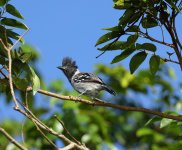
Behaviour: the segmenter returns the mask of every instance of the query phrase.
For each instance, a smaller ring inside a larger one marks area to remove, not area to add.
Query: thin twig
[[[29,150],[17,142],[14,138],[5,131],[5,128],[4,130],[1,126],[0,129],[0,131],[7,139],[21,150]]]
[[[66,132],[74,141],[75,142],[79,144],[80,146],[81,144],[77,139],[73,137],[69,131],[65,126],[63,121],[61,121],[55,114],[54,116],[56,119],[62,126]]]
[[[138,31],[139,33],[140,34],[146,38],[154,42],[162,44],[168,46],[172,48],[174,48],[174,46],[175,45],[171,44],[161,41],[158,40],[145,33],[141,31]]]
[[[78,144],[72,141],[62,134],[60,134],[55,131],[51,128],[50,128],[40,121],[26,106],[19,101],[18,101],[22,107],[26,110],[26,112],[20,109],[21,108],[15,109],[24,115],[32,121],[35,125],[49,133],[59,138],[69,144],[74,144],[74,148],[81,150],[85,150],[86,148],[86,146],[81,144]]]
[[[37,129],[43,136],[48,142],[49,143],[56,149],[60,149],[49,139],[39,127],[36,123],[35,121],[34,123]]]
[[[2,40],[0,38],[0,43],[2,44],[4,49],[8,52],[8,63],[9,61],[8,67],[9,75],[8,73],[9,83],[11,94],[13,98],[13,100],[15,104],[15,108],[18,108],[19,106],[15,96],[13,85],[12,76],[12,71],[11,73],[12,69],[12,62],[11,53],[11,49],[8,49],[4,44]]]
[[[58,149],[60,150],[70,150],[74,148],[74,144],[72,143],[68,145],[63,148]]]

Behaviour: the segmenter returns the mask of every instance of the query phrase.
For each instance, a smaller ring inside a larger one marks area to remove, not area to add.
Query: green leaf
[[[128,29],[126,29],[126,32],[138,32],[140,30],[139,26],[135,25],[128,27]]]
[[[156,116],[155,116],[149,120],[145,123],[145,126],[147,126],[156,122],[160,121],[162,119]]]
[[[117,31],[123,31],[123,28],[120,26],[113,26],[115,27],[106,28],[102,28],[102,30]]]
[[[110,43],[101,48],[99,48],[97,49],[101,51],[110,50],[121,50],[123,45],[125,42],[119,41],[117,41],[113,43]]]
[[[137,35],[139,34],[133,34],[135,35],[131,35],[127,38],[127,42],[130,43],[131,43],[131,44],[136,42],[139,36]]]
[[[14,19],[8,18],[4,18],[1,20],[1,24],[14,27],[27,30],[28,28],[26,25]]]
[[[19,39],[20,35],[15,32],[14,32],[10,29],[6,29],[7,36],[10,38],[17,40]],[[19,41],[22,43],[24,43],[24,39],[23,38]]]
[[[180,12],[180,8],[179,8],[174,4],[172,0],[166,0],[168,4],[170,4],[174,10],[175,8],[176,10],[176,11]]]
[[[32,75],[31,79],[32,81],[33,94],[34,96],[40,87],[40,79],[39,78],[34,71],[32,67],[31,69],[30,65],[29,68],[30,68]]]
[[[22,15],[20,13],[13,5],[9,4],[7,4],[6,7],[6,11],[10,14],[21,19],[24,19]]]
[[[121,0],[117,0],[117,2],[116,0],[113,7],[116,9],[126,9],[131,7],[132,6],[130,2],[130,1]]]
[[[147,55],[147,53],[143,51],[144,52],[140,52],[136,54],[131,58],[129,66],[130,66],[130,72],[133,73],[137,70],[137,69],[142,63],[145,59]]]
[[[13,82],[16,86],[18,89],[25,91],[29,85],[29,83],[27,79],[21,79],[17,77],[13,77]]]
[[[127,23],[128,23],[130,19],[133,15],[134,14],[134,10],[132,9],[127,9],[123,15],[119,20],[119,21],[118,25],[121,26],[121,24],[124,28],[125,27]]]
[[[111,64],[116,63],[120,61],[121,61],[126,58],[135,51],[133,50],[135,49],[127,49],[125,50],[121,53],[121,54],[117,56],[112,60]]]
[[[139,12],[134,13],[132,17],[131,15],[131,18],[130,18],[128,23],[129,25],[133,23],[138,21],[142,16],[142,15],[141,11],[137,11]]]
[[[100,44],[104,43],[113,39],[120,36],[120,35],[124,34],[124,32],[120,32],[112,31],[114,32],[110,32],[100,37],[97,41],[95,46],[96,46]]]
[[[18,58],[24,63],[26,63],[31,60],[32,54],[33,53],[25,53]]]
[[[163,118],[161,121],[160,126],[160,128],[163,128],[171,124],[173,121],[172,119]]]
[[[138,138],[139,137],[153,134],[153,130],[152,130],[148,128],[142,128],[138,130],[136,134]]]
[[[9,0],[0,0],[0,6],[4,6]]]
[[[154,44],[150,43],[145,43],[141,44],[137,43],[136,45],[136,49],[148,50],[154,52],[156,51],[156,46]]]
[[[156,55],[153,55],[150,59],[149,63],[150,65],[150,70],[153,75],[156,75],[154,74],[158,71],[160,63],[160,57]]]
[[[157,26],[158,24],[158,23],[155,19],[150,17],[145,17],[147,18],[143,18],[142,21],[142,27],[145,28],[152,28]]]

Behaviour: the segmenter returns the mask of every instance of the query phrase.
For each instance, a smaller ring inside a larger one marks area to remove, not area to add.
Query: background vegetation
[[[37,67],[37,62],[40,55],[36,49],[29,45],[25,44],[22,36],[28,32],[28,25],[22,24],[23,15],[17,10],[15,6],[11,5],[11,1],[0,0],[0,93],[8,105],[14,103],[14,111],[20,112],[24,117],[24,121],[12,120],[4,120],[0,122],[0,131],[3,136],[0,136],[0,145],[2,149],[56,149],[60,148],[71,149],[148,149],[156,150],[167,149],[180,149],[182,145],[181,136],[182,127],[181,124],[182,118],[180,114],[182,106],[180,89],[182,84],[174,82],[175,76],[173,68],[166,65],[166,62],[174,63],[182,69],[182,58],[181,54],[182,48],[175,24],[175,20],[181,12],[182,4],[181,0],[130,0],[126,1],[122,0],[114,0],[114,9],[118,9],[125,12],[119,19],[118,24],[113,27],[103,28],[108,32],[97,40],[96,46],[103,44],[98,49],[102,53],[97,57],[101,57],[106,51],[112,52],[116,50],[122,52],[114,58],[111,63],[118,63],[116,66],[111,68],[102,64],[97,64],[95,73],[103,77],[107,84],[112,86],[117,92],[117,97],[106,97],[102,92],[99,98],[108,101],[104,103],[89,101],[87,96],[85,99],[78,100],[76,91],[67,90],[61,80],[52,81],[47,87]],[[51,107],[42,106],[38,107],[35,102],[40,99],[50,101]],[[119,62],[129,57],[130,72],[117,62]],[[148,62],[149,68],[145,70],[139,70],[135,72],[144,61]],[[170,48],[170,52],[158,48],[159,43],[160,44]],[[161,38],[153,37],[152,31],[161,32]],[[149,108],[144,111],[143,107]],[[70,95],[76,97],[63,96]],[[19,41],[19,46],[16,45]]]

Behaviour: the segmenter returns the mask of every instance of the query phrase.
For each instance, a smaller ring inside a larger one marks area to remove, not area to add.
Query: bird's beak
[[[60,66],[56,67],[61,70],[64,70],[64,67]]]

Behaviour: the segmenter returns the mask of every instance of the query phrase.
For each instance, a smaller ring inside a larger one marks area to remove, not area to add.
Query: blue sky
[[[121,53],[118,51],[105,53],[105,54],[96,60],[96,56],[100,53],[94,46],[98,38],[106,32],[100,29],[106,27],[111,27],[116,25],[120,16],[122,15],[122,11],[117,10],[113,8],[113,0],[93,0],[87,2],[83,0],[71,1],[63,1],[57,0],[47,1],[43,0],[33,1],[11,0],[11,3],[13,3],[23,15],[25,19],[24,23],[30,28],[30,30],[25,37],[26,42],[31,44],[37,48],[41,56],[41,58],[38,64],[40,70],[45,78],[46,82],[49,82],[54,79],[62,78],[65,80],[64,76],[59,71],[56,67],[60,64],[61,60],[64,56],[69,56],[74,58],[79,66],[81,70],[91,72],[94,70],[94,65],[101,62],[107,64],[105,65],[110,65],[111,60],[118,54]],[[156,37],[161,37],[160,33],[155,31],[150,33]],[[124,61],[122,64],[128,69],[128,61]],[[177,65],[170,64],[178,71],[180,70]],[[179,25],[178,29],[181,34],[182,29]],[[147,62],[141,67],[148,67]],[[179,24],[180,19],[178,19],[177,25]],[[161,54],[165,55],[161,49]],[[160,49],[165,47],[159,46]],[[168,38],[168,35],[165,36]]]
[[[30,29],[30,30],[25,37],[26,42],[30,43],[37,48],[41,56],[39,63],[39,67],[44,76],[46,80],[51,80],[57,78],[61,78],[59,70],[55,67],[58,66],[64,56],[69,56],[74,58],[77,62],[81,70],[92,72],[96,63],[102,62],[109,65],[112,59],[119,52],[113,53],[107,53],[98,59],[95,58],[99,53],[94,46],[98,38],[105,32],[101,30],[101,28],[114,26],[121,14],[121,12],[112,8],[112,0],[94,0],[87,2],[82,0],[74,1],[62,1],[58,0],[48,1],[38,0],[40,1],[32,1],[12,0],[13,4],[18,8],[25,18],[25,23]]]
[[[40,70],[47,84],[48,83],[55,79],[61,79],[65,80],[66,86],[70,87],[70,85],[67,81],[65,77],[56,67],[61,64],[62,57],[69,56],[76,60],[79,66],[81,71],[94,72],[94,65],[98,63],[103,63],[107,65],[112,66],[110,63],[114,56],[120,53],[119,51],[109,52],[105,53],[104,55],[97,59],[96,58],[100,53],[94,45],[99,37],[106,32],[100,29],[106,27],[111,27],[116,25],[120,16],[122,15],[122,11],[116,10],[112,8],[113,4],[112,0],[95,0],[89,1],[79,0],[65,1],[57,0],[47,1],[43,0],[33,1],[11,0],[10,3],[14,5],[23,15],[25,19],[23,22],[30,28],[30,31],[26,34],[25,39],[26,42],[36,47],[40,54],[41,58],[38,63],[39,70]],[[177,82],[180,80],[181,73],[180,68],[176,65],[169,63],[170,66],[174,68],[178,75]],[[181,18],[178,18],[177,24],[179,33],[182,33],[181,22],[180,24]],[[160,38],[161,38],[160,32],[153,30],[151,34]],[[128,69],[128,60],[118,64],[122,64]],[[166,56],[162,50],[167,47],[158,46],[161,50],[160,54]],[[141,66],[142,69],[148,67],[148,61]],[[167,42],[171,40],[168,39],[168,35],[166,35]],[[5,112],[4,115],[8,115]],[[182,36],[179,37],[182,39]]]

